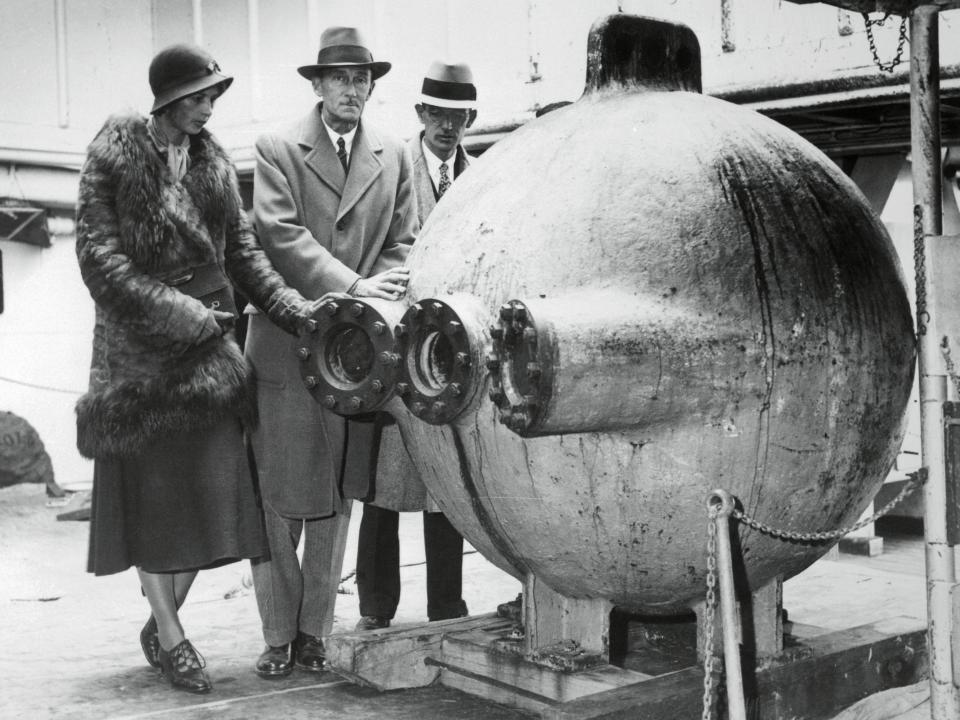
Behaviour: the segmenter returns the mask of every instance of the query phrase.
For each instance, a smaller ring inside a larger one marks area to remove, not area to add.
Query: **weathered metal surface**
[[[913,325],[898,262],[886,231],[851,181],[817,149],[767,118],[719,100],[684,91],[668,68],[662,78],[625,80],[621,71],[611,85],[592,85],[578,102],[535,120],[499,143],[459,180],[430,217],[409,258],[411,303],[446,302],[442,318],[462,325],[471,359],[496,345],[504,303],[520,304],[552,328],[550,353],[535,358],[502,353],[472,365],[459,382],[463,402],[438,424],[388,403],[432,496],[467,539],[497,565],[521,578],[531,574],[565,597],[602,599],[645,612],[673,612],[703,599],[706,564],[706,496],[721,487],[739,499],[748,514],[778,528],[802,532],[831,531],[856,520],[878,488],[900,445],[915,356]],[[790,577],[811,564],[826,547],[784,542],[742,529],[738,539],[748,584],[754,590],[777,576]],[[526,397],[543,391],[544,378],[553,378],[530,420],[540,424],[530,433],[484,396],[496,383]],[[420,372],[440,355],[406,353],[400,373]],[[538,363],[540,389],[510,371]],[[426,347],[425,338],[409,337],[407,348]]]
[[[470,541],[519,575],[531,571],[556,590],[575,597],[606,597],[618,604],[651,610],[684,607],[703,594],[706,495],[715,485],[736,494],[748,512],[778,527],[809,531],[834,529],[855,519],[879,485],[899,445],[914,361],[912,324],[898,264],[887,234],[850,181],[815,149],[769,120],[720,101],[687,92],[595,92],[524,127],[494,147],[432,215],[410,257],[412,300],[443,298],[449,293],[472,294],[491,310],[491,326],[505,300],[551,301],[603,290],[628,293],[646,308],[638,322],[652,346],[634,355],[638,386],[644,384],[643,362],[652,357],[660,380],[654,391],[647,391],[632,428],[522,439],[498,422],[499,410],[487,405],[436,428],[401,416],[399,421],[433,495]],[[816,560],[823,548],[783,543],[745,531],[740,545],[753,588],[779,574],[789,577]],[[688,334],[657,332],[663,318],[686,317]],[[606,340],[622,354],[630,347],[612,332]],[[567,347],[560,348],[555,368],[562,374]],[[584,417],[597,410],[584,400]]]

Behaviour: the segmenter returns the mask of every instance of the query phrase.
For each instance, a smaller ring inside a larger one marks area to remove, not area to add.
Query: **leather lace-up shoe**
[[[174,688],[196,693],[205,693],[211,690],[212,686],[209,679],[204,670],[205,662],[189,641],[185,639],[168,652],[160,647],[158,657],[162,673],[167,678]]]
[[[301,632],[299,632],[296,642],[296,662],[297,666],[312,672],[322,672],[325,660],[325,650],[323,642],[321,638]]]
[[[294,667],[295,653],[291,642],[280,646],[267,646],[258,658],[255,668],[257,674],[264,678],[275,678],[287,676],[291,673]]]
[[[356,631],[367,631],[386,628],[390,626],[390,619],[382,616],[366,615],[361,617],[355,627]]]
[[[160,668],[159,656],[160,646],[155,618],[151,616],[140,632],[140,642],[145,658],[150,665],[155,668]]]

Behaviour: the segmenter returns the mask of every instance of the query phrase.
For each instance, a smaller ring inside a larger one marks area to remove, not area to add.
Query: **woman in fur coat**
[[[211,686],[201,658],[185,635],[177,613],[199,569],[263,555],[266,546],[243,434],[257,420],[252,380],[231,328],[236,314],[229,277],[245,296],[281,327],[294,333],[313,307],[281,280],[258,245],[242,210],[235,172],[224,150],[204,128],[216,100],[232,84],[209,55],[197,46],[177,45],[159,52],[151,63],[149,77],[155,100],[149,119],[137,115],[111,116],[91,144],[81,176],[77,220],[77,252],[81,274],[97,306],[89,390],[77,403],[78,448],[95,462],[88,570],[102,576],[136,566],[152,615],[140,635],[144,655],[176,688],[205,693]]]

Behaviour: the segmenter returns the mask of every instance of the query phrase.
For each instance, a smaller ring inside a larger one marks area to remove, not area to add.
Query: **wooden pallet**
[[[533,659],[523,653],[520,640],[511,639],[512,623],[493,614],[441,622],[402,626],[370,632],[333,635],[327,641],[327,661],[332,670],[356,682],[386,690],[425,686],[437,682],[499,703],[530,711],[548,720],[677,720],[702,717],[703,669],[698,663],[663,673],[663,658],[641,648],[630,651],[625,668],[584,657],[578,669],[557,670],[562,663],[545,651]],[[744,677],[751,717],[819,720],[833,717],[844,708],[873,693],[918,682],[927,674],[925,628],[912,618],[897,618],[833,633],[814,627],[788,624],[782,653],[752,661],[745,654]]]

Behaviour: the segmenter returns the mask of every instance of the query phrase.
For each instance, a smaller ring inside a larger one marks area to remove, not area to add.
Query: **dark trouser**
[[[360,615],[394,618],[400,597],[400,567],[398,525],[400,513],[364,503],[358,539],[357,576]],[[463,539],[442,513],[423,512],[427,578],[427,614],[430,621],[461,617],[468,613],[462,597],[462,569]]]

